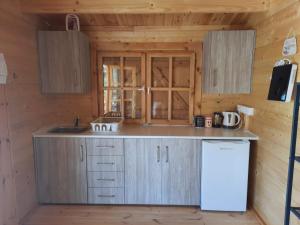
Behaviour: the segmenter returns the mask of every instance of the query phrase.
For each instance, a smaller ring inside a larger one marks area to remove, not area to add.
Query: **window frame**
[[[146,102],[145,95],[145,72],[146,74],[145,67],[146,59],[144,53],[136,52],[97,52],[98,64],[98,92],[97,94],[98,98],[98,102],[99,116],[104,116],[104,90],[120,90],[121,94],[121,114],[122,118],[125,118],[124,113],[124,95],[125,91],[133,91],[133,94],[140,90],[141,94],[141,119],[126,119],[125,122],[136,123],[146,123],[145,100]],[[120,78],[121,82],[119,87],[110,87],[106,88],[103,84],[103,58],[107,57],[113,57],[120,58]],[[124,86],[124,70],[127,66],[124,66],[124,58],[130,58],[128,57],[137,58],[141,58],[141,87],[128,87]]]
[[[97,52],[98,73],[98,85],[97,92],[99,116],[103,116],[104,112],[104,90],[116,89],[121,91],[121,115],[124,119],[124,95],[125,91],[140,91],[141,95],[141,119],[125,119],[125,122],[132,123],[164,124],[175,125],[187,125],[193,123],[194,103],[195,83],[195,52],[189,51],[168,51],[160,52],[153,51],[151,52]],[[120,78],[121,82],[120,87],[115,87],[107,89],[103,85],[103,57],[116,57],[120,58]],[[169,60],[169,87],[151,87],[152,75],[151,66],[152,58],[156,57],[167,57]],[[173,58],[178,57],[190,57],[190,82],[189,87],[172,87],[173,71],[172,72],[173,64]],[[141,57],[141,87],[128,87],[124,86],[124,57]],[[188,120],[178,120],[172,119],[172,91],[184,91],[189,93],[189,113]],[[152,100],[151,91],[168,91],[168,119],[151,119],[151,102]]]

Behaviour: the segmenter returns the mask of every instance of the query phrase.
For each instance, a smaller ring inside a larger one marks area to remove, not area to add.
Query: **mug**
[[[205,127],[207,128],[211,128],[212,126],[212,117],[208,117],[210,116],[206,117],[205,118]]]

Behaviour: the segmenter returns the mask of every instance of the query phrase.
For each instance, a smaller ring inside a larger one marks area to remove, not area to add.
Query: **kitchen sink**
[[[85,131],[89,129],[89,127],[56,127],[51,129],[47,132],[54,133],[80,133]]]

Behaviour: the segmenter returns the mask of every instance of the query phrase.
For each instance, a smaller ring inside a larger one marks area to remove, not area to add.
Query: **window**
[[[194,75],[195,58],[193,53],[151,53],[147,54],[147,64],[146,61],[146,55],[141,53],[102,53],[98,55],[100,67],[99,86],[99,105],[101,115],[109,115],[116,112],[128,121],[135,122],[139,122],[171,124],[187,124],[192,123],[193,109]]]

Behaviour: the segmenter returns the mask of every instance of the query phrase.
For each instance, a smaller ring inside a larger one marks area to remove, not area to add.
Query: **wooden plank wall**
[[[36,206],[36,196],[33,163],[32,132],[41,127],[58,122],[71,122],[75,115],[79,114],[82,119],[86,121],[90,121],[92,117],[92,99],[91,95],[81,96],[41,96],[39,89],[38,66],[36,40],[36,30],[40,23],[36,18],[22,15],[19,9],[19,2],[16,0],[0,0],[0,52],[4,53],[7,61],[9,73],[8,82],[6,85],[0,85],[0,196],[0,224],[17,224],[21,218],[29,212],[32,208]]]
[[[275,60],[282,58],[281,52],[284,39],[288,34],[290,29],[293,29],[299,40],[300,28],[300,2],[295,0],[273,0],[271,3],[271,9],[268,13],[256,14],[250,17],[249,21],[249,25],[257,30],[257,38],[254,68],[253,91],[251,95],[242,97],[242,102],[255,108],[255,116],[249,120],[250,130],[256,133],[261,138],[253,147],[250,189],[251,196],[251,201],[255,209],[268,225],[283,225],[288,163],[291,126],[292,122],[293,102],[289,103],[272,102],[266,100],[270,82],[270,77]],[[295,206],[300,206],[300,167],[297,167],[295,181],[293,197]],[[300,55],[298,50],[298,54],[290,58],[296,63],[300,64]],[[300,224],[292,215],[293,220],[291,224]],[[298,71],[298,82],[300,81],[299,70]]]
[[[124,38],[122,30],[118,30],[117,25],[114,29],[109,31],[109,39],[105,36],[100,35],[95,39],[93,35],[91,36],[95,49],[99,51],[145,51],[143,52],[162,50],[186,50],[195,51],[196,55],[196,64],[195,87],[195,95],[194,114],[200,114],[209,115],[216,111],[234,110],[236,105],[240,102],[242,95],[226,95],[206,94],[202,96],[201,91],[202,75],[202,39],[207,31],[202,30],[198,31],[199,35],[193,39],[186,33],[186,29],[183,28],[176,31],[172,31],[172,33],[162,32],[162,27],[157,26],[157,31],[153,26],[149,35],[155,32],[155,38],[149,38],[148,34],[144,33],[135,33],[135,35],[129,34],[125,31],[126,35],[130,36],[130,40]],[[215,27],[215,29],[240,29],[242,26],[219,26],[219,28]],[[195,28],[190,28],[190,30],[197,29],[197,25]],[[164,42],[169,39],[173,41],[168,42]],[[90,32],[86,32],[89,36]]]

